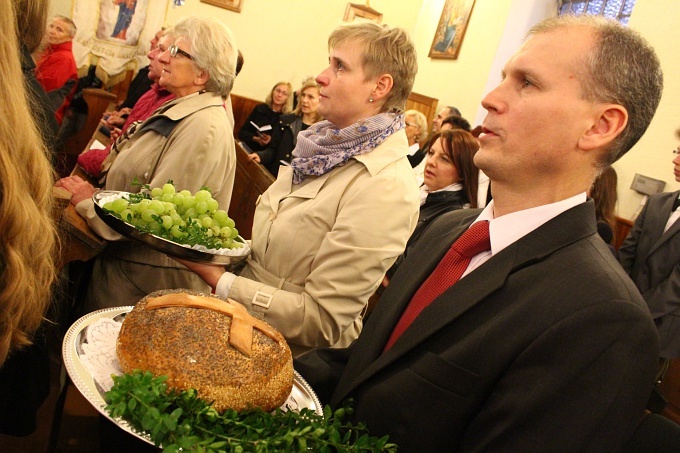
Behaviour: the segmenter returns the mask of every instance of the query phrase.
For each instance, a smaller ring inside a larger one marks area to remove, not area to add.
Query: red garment
[[[121,130],[124,133],[133,122],[146,120],[156,110],[163,104],[168,101],[175,98],[175,95],[162,88],[155,82],[148,91],[143,95],[139,99],[130,112],[126,121]],[[109,153],[111,144],[104,149],[98,149],[90,150],[80,155],[77,160],[78,164],[89,174],[94,177],[100,177],[101,165]]]
[[[35,74],[38,81],[48,93],[51,91],[61,88],[68,80],[72,79],[76,81],[70,93],[65,97],[64,101],[55,113],[56,119],[60,125],[65,111],[69,104],[76,90],[78,77],[76,65],[72,50],[72,41],[59,44],[47,46],[36,65],[36,70]]]
[[[434,270],[417,291],[412,298],[394,329],[383,351],[389,350],[399,337],[425,308],[445,291],[459,280],[468,267],[472,258],[480,253],[491,249],[488,220],[475,223],[456,240]]]

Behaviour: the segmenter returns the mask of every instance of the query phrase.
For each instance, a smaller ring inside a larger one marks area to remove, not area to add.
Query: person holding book
[[[281,81],[274,86],[264,103],[260,104],[255,107],[238,133],[238,137],[251,151],[262,151],[268,146],[271,140],[271,129],[278,123],[280,115],[292,112],[293,92],[292,86],[289,82]]]
[[[278,124],[273,130],[271,142],[265,150],[249,154],[250,159],[264,165],[273,176],[277,177],[280,165],[289,163],[293,157],[293,151],[296,145],[299,132],[306,130],[311,125],[320,121],[324,118],[317,111],[319,103],[319,86],[315,80],[308,80],[300,90],[299,102],[293,113],[282,115]]]

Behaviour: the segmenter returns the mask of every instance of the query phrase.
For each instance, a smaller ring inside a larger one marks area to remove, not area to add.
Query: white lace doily
[[[81,345],[82,351],[80,355],[81,361],[90,372],[95,381],[104,391],[108,391],[113,385],[112,374],[119,375],[124,374],[118,361],[116,353],[116,342],[122,324],[109,318],[102,318],[89,325],[86,330],[83,343]]]

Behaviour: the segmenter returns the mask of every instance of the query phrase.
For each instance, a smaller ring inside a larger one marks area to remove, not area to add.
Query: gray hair
[[[413,118],[416,125],[418,126],[419,130],[418,136],[416,137],[416,141],[419,142],[423,141],[427,136],[428,132],[428,128],[427,119],[423,113],[417,110],[412,109],[404,112],[405,117],[408,121],[409,116]]]
[[[226,25],[214,18],[209,17],[189,16],[180,20],[170,31],[177,39],[182,38],[187,39],[191,44],[191,53],[195,64],[202,70],[206,71],[209,75],[209,79],[206,84],[206,90],[220,94],[225,100],[232,89],[235,77],[235,71],[238,53],[234,37],[231,31]]]
[[[597,16],[581,15],[563,15],[543,21],[529,31],[529,36],[536,34],[549,32],[564,27],[585,27],[591,29],[595,36],[595,43],[592,50],[584,57],[584,66],[580,79],[583,99],[595,102],[613,103],[623,106],[628,113],[628,122],[621,134],[612,141],[600,165],[604,167],[616,161],[635,145],[647,129],[659,104],[663,88],[663,76],[659,60],[654,50],[649,43],[636,32],[614,21]]]
[[[77,29],[76,25],[72,19],[68,17],[60,15],[56,15],[53,19],[58,19],[66,23],[68,27],[69,36],[72,38],[76,36]]]

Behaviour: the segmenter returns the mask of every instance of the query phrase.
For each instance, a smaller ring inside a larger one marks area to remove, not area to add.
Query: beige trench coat
[[[358,156],[322,176],[308,177],[299,185],[292,185],[292,168],[282,167],[277,180],[261,197],[255,213],[251,256],[247,265],[232,284],[229,297],[245,305],[249,310],[281,331],[296,356],[310,348],[327,346],[344,347],[359,336],[362,326],[362,316],[368,302],[387,270],[402,252],[417,222],[419,206],[419,192],[414,174],[406,157],[409,148],[403,129],[391,136],[370,153]]]

